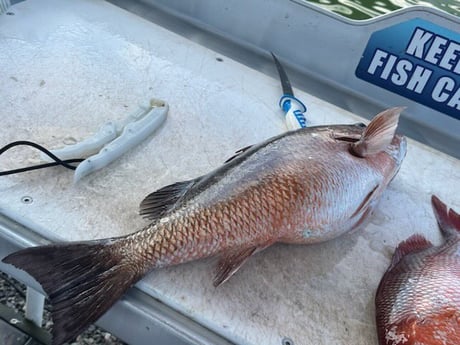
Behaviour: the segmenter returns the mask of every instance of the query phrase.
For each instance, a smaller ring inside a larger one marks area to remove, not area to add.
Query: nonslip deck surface
[[[138,216],[138,205],[145,195],[167,184],[196,177],[217,167],[237,150],[286,130],[277,102],[280,94],[279,81],[244,66],[102,1],[28,1],[12,7],[13,15],[0,15],[0,98],[2,102],[2,120],[0,146],[16,140],[31,140],[52,149],[86,138],[107,121],[122,119],[152,97],[164,99],[170,104],[169,116],[164,125],[155,135],[108,167],[73,185],[71,171],[57,168],[0,178],[0,211],[31,222],[44,236],[64,240],[83,240],[124,235],[141,228],[147,222]],[[286,336],[297,345],[346,344],[363,345],[376,344],[373,301],[375,290],[397,244],[415,232],[422,233],[438,244],[440,237],[430,205],[430,196],[434,193],[454,208],[460,209],[459,186],[460,164],[457,160],[409,140],[408,153],[400,172],[387,190],[370,224],[363,230],[320,245],[310,246],[277,245],[255,256],[229,281],[217,290],[212,285],[214,260],[205,260],[153,272],[138,284],[139,288],[236,343],[279,345]],[[359,118],[296,89],[296,95],[307,103],[312,124],[353,123]],[[26,148],[17,148],[0,157],[1,170],[39,163],[38,153]]]

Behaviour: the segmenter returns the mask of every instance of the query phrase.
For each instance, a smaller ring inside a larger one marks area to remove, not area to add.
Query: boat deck
[[[18,314],[11,309],[1,304],[0,305],[0,343],[3,345],[47,345],[51,344],[49,335],[29,321],[24,319],[23,315]]]
[[[21,247],[61,240],[86,240],[124,235],[143,227],[147,222],[138,215],[138,205],[145,195],[167,184],[195,177],[214,169],[239,149],[286,131],[283,115],[277,104],[281,91],[275,67],[268,74],[266,65],[250,67],[104,1],[24,1],[13,7],[14,15],[0,17],[0,49],[2,117],[0,147],[15,140],[31,140],[52,149],[83,140],[108,121],[122,119],[153,97],[167,101],[171,107],[165,124],[143,143],[106,168],[74,184],[72,172],[59,167],[0,178],[0,258]],[[370,223],[365,229],[322,244],[311,246],[276,245],[250,259],[234,277],[217,289],[212,286],[215,260],[205,260],[152,272],[141,281],[97,323],[130,344],[151,344],[152,336],[161,343],[194,344],[264,344],[268,345],[377,344],[373,301],[375,290],[397,244],[417,231],[437,244],[441,239],[429,204],[433,192],[453,208],[460,209],[459,188],[460,160],[409,139],[407,156],[400,171],[384,195]],[[353,123],[364,119],[296,88],[296,96],[307,104],[309,124]],[[39,163],[38,153],[25,148],[18,148],[0,157],[2,171]],[[0,269],[17,277],[40,292],[40,287],[24,274],[0,263]]]
[[[2,344],[15,345],[42,345],[36,342],[29,336],[24,333],[17,330],[13,327],[6,321],[0,319],[0,340]]]

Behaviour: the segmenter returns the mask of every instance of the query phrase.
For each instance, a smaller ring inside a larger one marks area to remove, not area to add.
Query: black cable
[[[0,176],[2,176],[24,172],[34,170],[55,166],[61,165],[66,168],[73,170],[75,170],[78,165],[75,166],[68,163],[79,163],[85,159],[74,159],[62,160],[51,152],[42,146],[33,142],[27,141],[16,141],[6,145],[0,149],[0,155],[13,147],[18,146],[30,146],[35,148],[39,150],[47,155],[56,162],[54,162],[41,164],[22,168],[16,169],[0,172]]]

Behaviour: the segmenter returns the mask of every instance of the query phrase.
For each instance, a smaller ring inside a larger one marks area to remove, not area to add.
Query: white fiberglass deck
[[[137,230],[147,223],[137,215],[138,205],[145,195],[167,184],[195,177],[217,167],[237,150],[286,130],[277,102],[281,92],[279,82],[103,1],[27,1],[13,6],[14,15],[0,15],[0,91],[2,122],[0,132],[0,147],[14,140],[31,140],[52,149],[84,139],[106,122],[123,118],[151,97],[162,98],[170,104],[168,119],[157,133],[113,164],[73,185],[71,171],[59,167],[0,178],[0,211],[30,224],[45,237],[63,240],[85,240],[123,235]],[[373,301],[375,290],[397,244],[415,232],[423,233],[437,244],[441,240],[430,205],[430,196],[434,193],[453,208],[460,209],[460,161],[409,140],[407,157],[399,173],[388,189],[369,225],[363,230],[320,245],[308,246],[277,245],[251,258],[237,274],[219,289],[212,286],[214,260],[206,260],[152,272],[136,286],[235,343],[279,345],[285,336],[297,344],[346,344],[363,345],[376,344]],[[355,116],[296,89],[296,95],[308,105],[311,124],[350,123],[360,121]],[[38,163],[38,153],[27,148],[17,148],[0,157],[1,171]],[[33,203],[23,203],[23,196],[31,196]]]

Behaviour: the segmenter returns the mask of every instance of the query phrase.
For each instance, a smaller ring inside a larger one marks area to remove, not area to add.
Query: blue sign
[[[430,22],[416,18],[373,33],[371,37],[355,72],[357,77],[439,111],[460,120],[460,33],[454,32]]]

